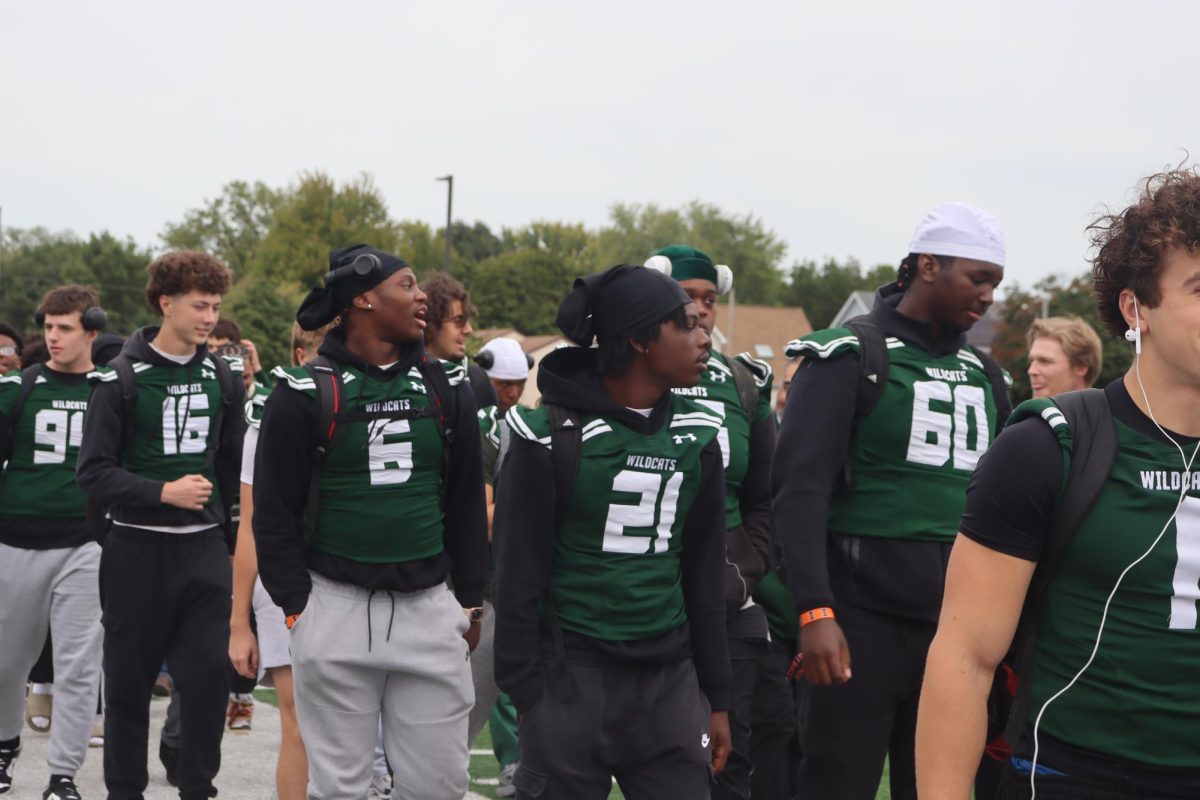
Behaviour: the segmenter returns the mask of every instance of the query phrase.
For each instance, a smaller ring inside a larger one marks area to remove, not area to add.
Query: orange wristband
[[[300,617],[300,614],[295,614],[285,617],[285,623],[288,630],[291,630],[296,623]]]
[[[800,615],[800,626],[803,627],[815,621],[827,619],[836,619],[833,609],[828,607],[820,607],[805,612]]]

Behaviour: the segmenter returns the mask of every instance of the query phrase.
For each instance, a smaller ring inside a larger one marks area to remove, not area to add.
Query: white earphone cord
[[[1069,690],[1083,675],[1093,662],[1097,654],[1104,627],[1106,623],[1110,605],[1126,574],[1150,555],[1161,540],[1172,523],[1176,518],[1189,490],[1188,481],[1182,481],[1181,493],[1174,511],[1148,549],[1124,569],[1120,574],[1106,600],[1093,648],[1085,664],[1065,686],[1053,695],[1045,702],[1037,715],[1033,729],[1034,750],[1030,774],[1030,800],[1035,800],[1036,796],[1035,780],[1039,755],[1038,729],[1043,716],[1049,705]],[[1140,340],[1134,362],[1136,376],[1150,419],[1161,434],[1175,446],[1179,453],[1184,466],[1184,473],[1190,472],[1200,448],[1199,441],[1189,460],[1182,447],[1157,421],[1153,414],[1149,399],[1140,376]],[[1135,305],[1135,319],[1137,314]]]

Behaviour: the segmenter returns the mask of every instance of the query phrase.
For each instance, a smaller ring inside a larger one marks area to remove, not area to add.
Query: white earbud
[[[1135,314],[1135,325],[1125,332],[1125,339],[1135,344],[1135,354],[1140,356],[1141,350],[1141,342],[1140,317],[1136,298],[1133,302],[1133,306]]]

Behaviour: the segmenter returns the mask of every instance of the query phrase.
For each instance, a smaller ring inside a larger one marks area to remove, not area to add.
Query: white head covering
[[[506,338],[495,338],[486,343],[481,350],[490,352],[493,357],[493,363],[490,369],[485,370],[490,378],[500,380],[527,380],[529,371],[526,355],[519,344],[515,340]]]
[[[953,202],[941,205],[929,211],[914,232],[907,252],[973,259],[1004,267],[1006,252],[1003,232],[997,219],[988,212],[963,203]]]

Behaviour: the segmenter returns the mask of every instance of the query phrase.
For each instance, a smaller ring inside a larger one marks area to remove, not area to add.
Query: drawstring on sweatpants
[[[368,594],[367,611],[368,633],[368,651],[372,651],[373,641],[373,636],[371,610],[371,604],[376,591],[371,589]],[[395,604],[395,595],[389,590],[387,594],[390,600],[390,610],[389,621],[385,641],[390,642],[390,637],[394,620]]]

